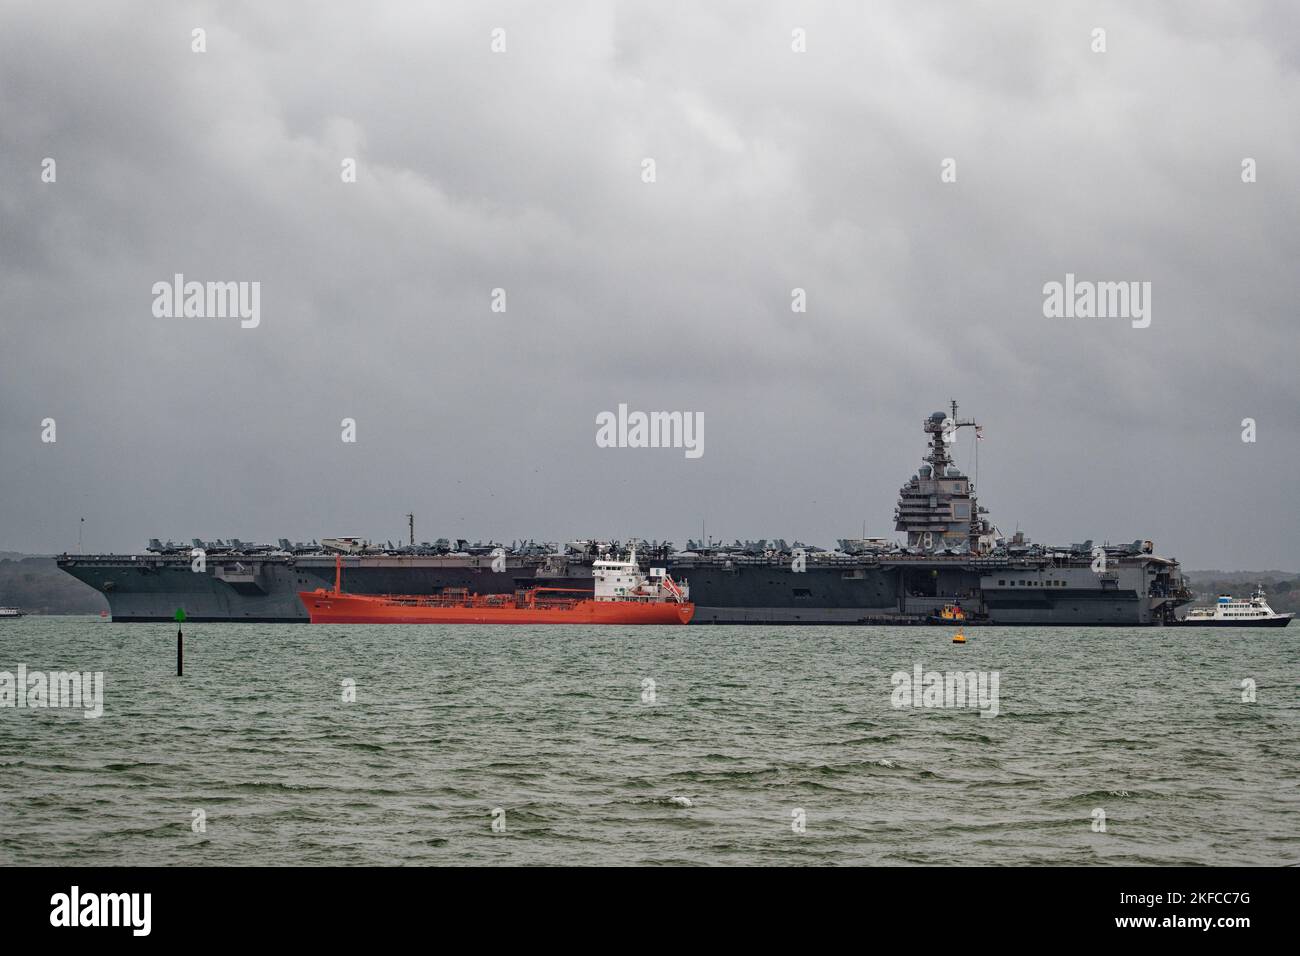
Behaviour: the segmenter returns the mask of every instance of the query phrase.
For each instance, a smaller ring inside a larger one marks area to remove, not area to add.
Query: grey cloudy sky
[[[921,419],[953,398],[984,424],[979,489],[997,525],[1049,542],[1147,537],[1191,567],[1300,568],[1297,335],[1300,198],[1300,8],[1293,3],[987,4],[689,3],[195,4],[0,2],[0,549],[74,550],[83,514],[86,550],[139,550],[149,537],[307,538],[350,533],[397,540],[414,509],[418,538],[688,537],[779,536],[824,544],[862,533],[891,536],[896,493],[924,453]],[[1136,330],[1124,318],[1044,319],[1042,285],[1065,277],[1152,282],[1152,325]],[[245,330],[236,319],[154,318],[151,287],[179,272],[189,279],[261,282],[261,327]],[[703,412],[706,453],[595,447],[595,416],[618,407]],[[357,419],[357,444],[340,441],[341,418]],[[939,182],[943,158],[957,159],[957,183]],[[343,157],[358,159],[357,183],[341,182]],[[494,287],[507,289],[508,312],[489,311]],[[1257,160],[1258,183],[1241,182],[1242,158]],[[808,312],[791,312],[792,288],[807,289]],[[57,420],[57,443],[40,442],[43,418]],[[192,28],[207,30],[207,53],[191,52]],[[1244,417],[1257,419],[1258,442],[1241,442]],[[57,160],[57,183],[41,182],[43,158]],[[1093,27],[1106,28],[1106,53],[1091,52]],[[791,52],[793,29],[806,29],[807,53]],[[656,160],[657,182],[641,181],[643,158]],[[495,27],[506,30],[506,53],[489,48]]]

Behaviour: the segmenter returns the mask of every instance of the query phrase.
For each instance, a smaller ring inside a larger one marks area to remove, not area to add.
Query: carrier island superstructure
[[[656,542],[639,546],[644,565],[664,568],[675,578],[689,578],[696,609],[693,624],[905,624],[930,622],[946,606],[958,603],[971,621],[1013,625],[1147,625],[1173,622],[1175,609],[1191,600],[1176,560],[1157,556],[1149,539],[1096,547],[1091,540],[1058,548],[1032,543],[1020,533],[1004,537],[978,503],[973,479],[957,467],[950,451],[961,428],[980,428],[972,419],[958,419],[955,401],[949,414],[935,411],[922,422],[930,446],[918,471],[901,487],[894,518],[903,540],[841,539],[834,550],[770,540],[723,543],[690,541],[684,551]],[[180,608],[194,621],[307,622],[298,592],[330,585],[337,555],[341,554],[347,589],[357,594],[433,594],[456,588],[479,594],[504,593],[535,587],[592,588],[592,562],[622,550],[618,542],[579,541],[566,545],[471,543],[445,540],[416,545],[413,534],[408,546],[374,546],[355,538],[328,538],[309,544],[249,545],[237,540],[183,545],[153,541],[144,555],[60,555],[58,566],[106,595],[115,621],[166,621]]]

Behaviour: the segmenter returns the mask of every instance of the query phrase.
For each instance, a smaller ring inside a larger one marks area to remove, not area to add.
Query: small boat
[[[674,582],[664,568],[650,568],[648,574],[641,572],[634,547],[626,561],[604,559],[593,562],[594,593],[579,589],[531,588],[508,594],[473,594],[464,589],[447,589],[431,595],[356,595],[342,591],[341,556],[336,556],[335,588],[298,592],[312,623],[359,624],[390,623],[443,624],[687,624],[696,610],[689,600],[689,584]]]
[[[1250,599],[1235,599],[1228,595],[1220,595],[1214,607],[1192,609],[1184,618],[1175,622],[1177,626],[1240,627],[1286,627],[1294,616],[1293,612],[1279,613],[1272,610],[1267,601],[1262,587],[1258,587]]]
[[[24,612],[18,608],[14,607],[0,607],[0,619],[11,618],[16,618],[24,616]]]
[[[966,621],[967,615],[960,605],[955,603],[948,603],[941,609],[935,612],[935,621],[942,623],[958,623]]]

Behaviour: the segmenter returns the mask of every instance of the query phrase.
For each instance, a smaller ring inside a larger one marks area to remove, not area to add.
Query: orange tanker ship
[[[676,584],[663,568],[651,568],[648,576],[640,571],[633,549],[627,561],[599,560],[593,563],[594,596],[575,597],[588,592],[549,588],[526,589],[510,594],[475,595],[463,589],[449,589],[433,595],[354,595],[341,591],[341,560],[337,558],[335,588],[298,592],[312,623],[362,624],[385,623],[565,624],[687,624],[694,614],[687,583]]]

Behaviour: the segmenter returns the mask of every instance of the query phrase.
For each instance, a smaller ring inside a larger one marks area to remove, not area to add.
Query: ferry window
[[[1005,586],[1005,580],[1001,579],[997,582],[999,586]]]

